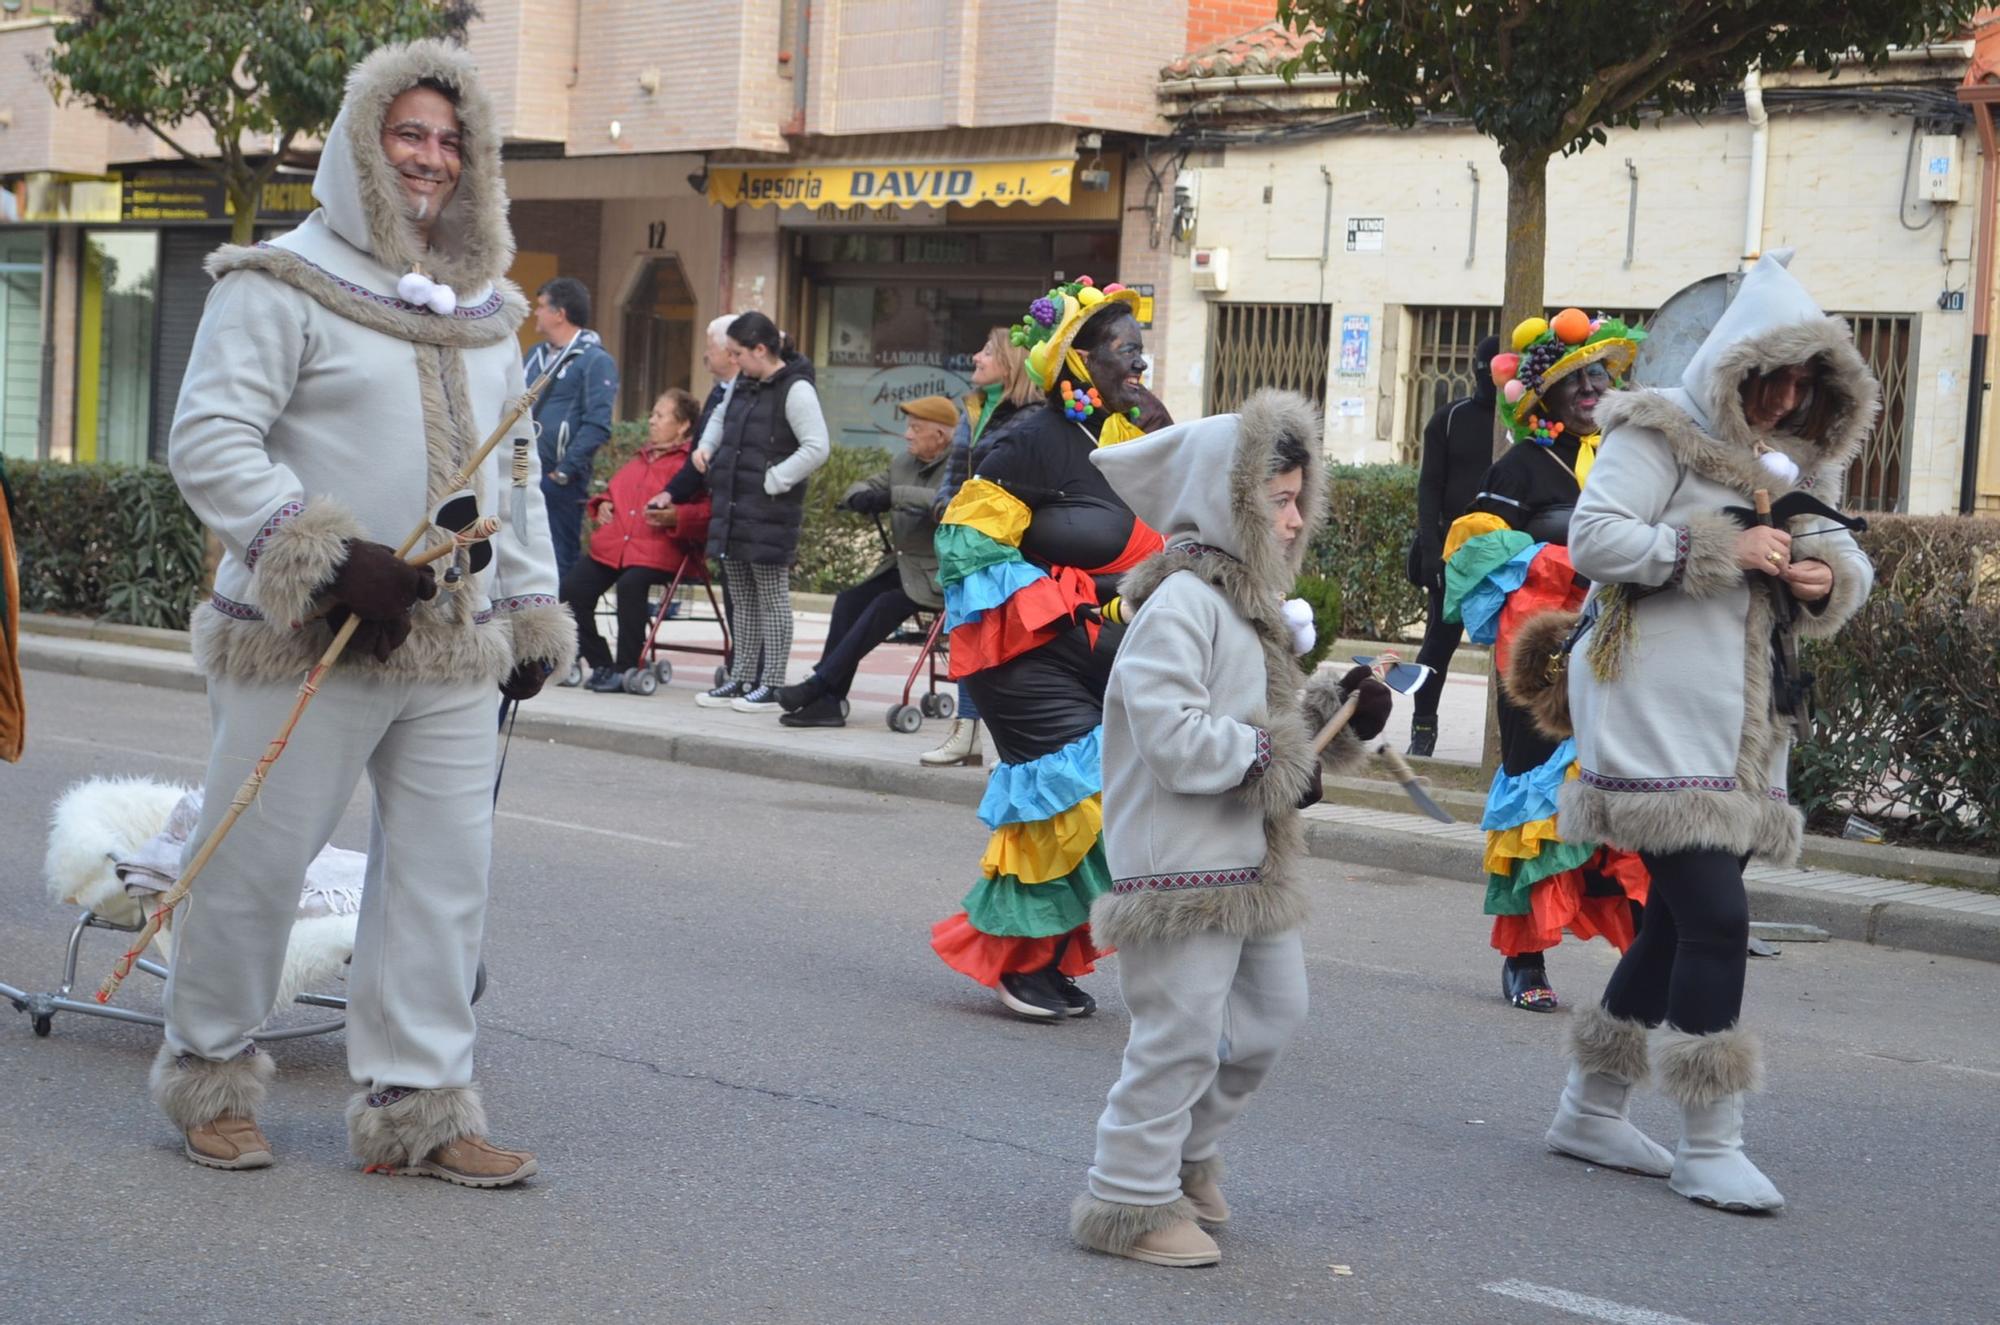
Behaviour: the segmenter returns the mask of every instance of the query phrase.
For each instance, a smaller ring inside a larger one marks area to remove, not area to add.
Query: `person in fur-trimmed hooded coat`
[[[1307,1007],[1299,933],[1308,906],[1296,873],[1304,849],[1299,807],[1317,799],[1320,771],[1311,736],[1359,688],[1359,710],[1325,755],[1329,768],[1348,765],[1388,718],[1390,692],[1363,669],[1304,682],[1295,657],[1311,648],[1310,627],[1288,623],[1285,600],[1326,507],[1316,410],[1299,395],[1266,389],[1249,398],[1241,413],[1198,420],[1093,453],[1092,461],[1137,515],[1168,539],[1166,547],[1126,575],[1120,589],[1131,625],[1113,666],[1103,715],[1104,837],[1113,888],[1094,903],[1090,920],[1096,941],[1120,951],[1120,986],[1133,1020],[1122,1072],[1098,1125],[1096,1162],[1072,1212],[1072,1233],[1087,1247],[1160,1265],[1209,1265],[1219,1256],[1195,1220],[1222,1221],[1220,1137],[1277,1059]]]
[[[496,737],[494,691],[525,699],[574,657],[575,625],[557,597],[546,516],[528,447],[526,483],[511,483],[512,444],[499,445],[470,485],[483,513],[503,516],[488,565],[474,571],[465,548],[436,564],[450,592],[397,557],[394,548],[456,488],[455,475],[525,388],[514,335],[527,305],[504,276],[513,254],[500,161],[501,130],[464,49],[428,40],[377,50],[354,69],[312,187],[320,206],[301,226],[265,245],[221,248],[169,439],[169,463],[187,501],[225,547],[211,600],[196,611],[192,645],[209,687],[214,734],[199,841],[210,837],[247,771],[289,713],[298,684],[349,613],[362,622],[247,814],[217,849],[184,907],[152,1088],[195,1162],[217,1168],[262,1167],[273,1155],[254,1118],[273,1064],[248,1038],[271,1008],[304,869],[335,828],[364,769],[374,789],[375,822],[349,985],[350,1138],[364,1163],[475,1186],[505,1185],[535,1171],[533,1156],[491,1146],[473,1074],[473,990],[487,893]]]
[[[1800,850],[1803,817],[1786,799],[1790,730],[1773,685],[1775,611],[1769,585],[1780,578],[1797,604],[1797,635],[1833,635],[1867,599],[1874,570],[1845,527],[1822,515],[1797,515],[1789,529],[1745,526],[1754,493],[1803,490],[1831,507],[1876,415],[1879,388],[1842,321],[1824,314],[1776,256],[1765,256],[1751,271],[1673,389],[1614,392],[1597,410],[1605,441],[1572,520],[1569,549],[1577,571],[1595,583],[1586,611],[1599,614],[1570,657],[1567,688],[1581,774],[1560,791],[1559,832],[1640,852],[1653,881],[1639,936],[1609,979],[1601,1005],[1575,1019],[1571,1075],[1547,1140],[1558,1150],[1613,1167],[1668,1177],[1675,1192],[1736,1211],[1778,1209],[1783,1196],[1742,1152],[1742,1098],[1760,1076],[1759,1046],[1739,1023],[1749,919],[1741,868],[1750,857],[1790,866]],[[1652,1066],[1682,1111],[1682,1139],[1671,1155],[1625,1119],[1626,1097]],[[1668,1027],[1649,1048],[1648,1028]]]

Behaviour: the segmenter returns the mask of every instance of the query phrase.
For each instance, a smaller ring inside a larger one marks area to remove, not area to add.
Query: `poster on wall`
[[[1342,376],[1365,376],[1368,370],[1371,318],[1367,315],[1344,315],[1341,324],[1337,372]]]
[[[925,396],[942,395],[958,402],[971,392],[971,352],[955,348],[964,340],[977,346],[977,337],[953,324],[937,291],[890,285],[833,286],[822,327],[823,361],[817,366],[817,388],[834,443],[898,449],[907,420],[897,406]]]

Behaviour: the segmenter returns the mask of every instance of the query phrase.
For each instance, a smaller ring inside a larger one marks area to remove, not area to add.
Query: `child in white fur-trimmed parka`
[[[1323,756],[1329,769],[1352,763],[1389,717],[1390,693],[1363,668],[1304,681],[1295,656],[1311,649],[1310,624],[1291,625],[1285,599],[1326,509],[1317,412],[1297,394],[1266,389],[1250,397],[1240,412],[1177,425],[1091,456],[1121,498],[1168,544],[1128,574],[1120,588],[1130,626],[1109,676],[1103,728],[1104,843],[1114,887],[1092,907],[1093,940],[1119,952],[1119,980],[1132,1022],[1123,1068],[1100,1120],[1088,1189],[1072,1206],[1072,1233],[1085,1247],[1162,1266],[1216,1264],[1219,1248],[1198,1223],[1225,1222],[1218,1143],[1306,1015],[1307,995],[1299,929],[1308,908],[1295,872],[1304,841],[1299,809],[1318,798],[1320,775],[1312,735],[1359,688],[1358,710]]]

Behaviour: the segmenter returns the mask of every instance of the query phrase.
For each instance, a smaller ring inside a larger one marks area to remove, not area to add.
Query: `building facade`
[[[1503,279],[1506,177],[1493,142],[1464,127],[1437,126],[1395,131],[1338,110],[1338,79],[1310,76],[1288,85],[1275,74],[1297,40],[1272,24],[1176,60],[1161,75],[1162,108],[1177,130],[1158,145],[1179,193],[1164,329],[1164,398],[1177,417],[1231,406],[1251,386],[1283,380],[1326,400],[1329,453],[1343,462],[1415,462],[1426,417],[1443,401],[1470,391],[1473,345],[1498,325]],[[1775,248],[1797,248],[1793,268],[1826,309],[1847,316],[1884,385],[1882,421],[1849,482],[1849,501],[1871,509],[1934,513],[1958,510],[1967,430],[1979,231],[1991,245],[1996,218],[1979,210],[1984,161],[1971,116],[1955,95],[1974,53],[1972,41],[1895,54],[1884,67],[1827,78],[1804,71],[1769,76],[1705,120],[1655,120],[1550,165],[1546,301],[1648,320],[1677,292]],[[2000,456],[1989,403],[1983,414],[1977,505],[2000,511]]]

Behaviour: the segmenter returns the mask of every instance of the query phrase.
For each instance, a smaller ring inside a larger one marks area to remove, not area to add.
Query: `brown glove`
[[[361,619],[349,643],[350,651],[372,655],[377,662],[386,662],[392,653],[406,641],[412,630],[411,617],[407,613],[387,620]],[[327,613],[328,624],[337,633],[351,614],[345,606],[336,606]]]
[[[1365,666],[1357,666],[1340,679],[1340,687],[1351,695],[1359,692],[1359,700],[1356,710],[1347,727],[1357,739],[1365,741],[1378,736],[1385,726],[1392,712],[1393,694],[1389,687],[1375,677],[1371,669]]]
[[[506,679],[501,682],[500,690],[504,697],[515,702],[525,701],[538,694],[553,671],[553,664],[544,659],[527,659],[518,663]]]
[[[412,566],[387,545],[358,539],[347,541],[348,556],[326,589],[335,606],[344,607],[368,621],[385,621],[407,617],[416,602],[430,599],[437,594],[435,576],[430,567]]]

